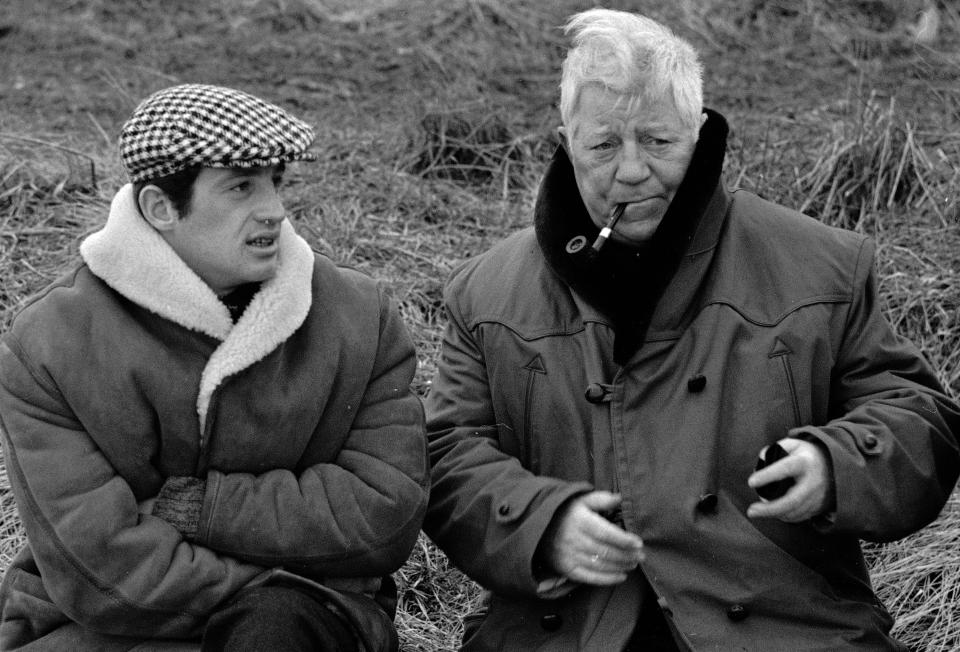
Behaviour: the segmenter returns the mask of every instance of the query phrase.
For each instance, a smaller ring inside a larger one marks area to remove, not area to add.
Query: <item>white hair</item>
[[[572,36],[572,46],[563,62],[560,89],[560,111],[563,124],[568,125],[583,87],[589,84],[598,84],[614,92],[630,97],[646,98],[665,97],[670,93],[683,124],[691,128],[695,138],[698,133],[703,109],[702,84],[702,66],[696,52],[690,44],[659,23],[641,15],[620,11],[597,8],[574,14],[564,26],[564,33]]]

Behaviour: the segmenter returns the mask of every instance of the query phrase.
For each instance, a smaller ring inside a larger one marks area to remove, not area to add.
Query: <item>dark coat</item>
[[[196,637],[211,611],[242,587],[289,572],[335,597],[339,587],[370,594],[404,562],[417,538],[427,500],[428,476],[421,404],[408,388],[416,365],[413,347],[396,310],[372,279],[318,256],[285,222],[281,237],[281,263],[276,276],[262,286],[234,326],[226,308],[134,211],[130,186],[118,192],[106,227],[80,247],[85,263],[49,287],[19,314],[0,346],[0,402],[6,466],[30,544],[6,573],[1,597],[0,648],[10,649],[33,642],[43,649],[111,649],[108,636],[186,639]],[[153,498],[169,476],[194,476],[206,479],[198,533],[192,542],[138,504]],[[371,642],[392,635],[392,631],[369,632]]]
[[[728,193],[718,184],[726,131],[722,118],[711,113],[684,181],[661,227],[673,233],[641,255],[656,264],[633,263],[614,246],[606,263],[581,257],[597,233],[579,199],[569,162],[560,149],[546,176],[536,210],[536,229],[527,228],[455,270],[444,292],[449,317],[438,374],[426,402],[434,488],[424,529],[460,568],[491,592],[487,613],[469,620],[464,650],[619,650],[630,636],[645,597],[638,574],[614,588],[539,585],[533,573],[534,552],[554,513],[571,498],[597,488],[623,494],[621,524],[646,542],[642,569],[681,645],[693,650],[777,650],[900,649],[888,635],[893,621],[872,591],[858,540],[892,541],[934,520],[958,479],[960,415],[917,350],[894,333],[881,315],[876,289],[873,244],[863,236],[834,228],[743,191]],[[800,524],[748,519],[744,512],[758,497],[746,483],[762,448],[786,435],[818,442],[829,455],[836,484],[836,512]]]

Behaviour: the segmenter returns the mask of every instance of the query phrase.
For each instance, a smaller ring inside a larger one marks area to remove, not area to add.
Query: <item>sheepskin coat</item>
[[[277,275],[262,285],[236,323],[212,291],[138,214],[130,185],[116,195],[105,227],[81,243],[82,264],[47,288],[18,315],[0,345],[0,405],[6,466],[29,543],[6,573],[0,597],[0,649],[33,645],[46,649],[129,649],[140,639],[191,639],[199,634],[210,612],[241,588],[278,574],[301,579],[336,597],[336,586],[370,594],[406,559],[417,538],[429,489],[421,403],[408,387],[416,366],[413,346],[396,309],[373,280],[314,253],[286,221],[282,227]],[[196,541],[186,542],[175,529],[143,508],[170,476],[194,476],[206,481]]]
[[[642,608],[661,610],[681,650],[902,650],[888,635],[893,620],[872,591],[858,539],[892,540],[931,522],[949,496],[958,475],[960,414],[916,349],[893,333],[879,311],[872,242],[744,192],[729,193],[719,184],[727,125],[713,112],[702,129],[694,158],[655,238],[668,234],[640,256],[609,241],[597,260],[583,257],[597,233],[580,199],[570,163],[561,148],[548,169],[535,210],[535,223],[455,270],[444,291],[448,319],[438,373],[426,401],[433,483],[425,530],[460,568],[490,591],[484,609],[468,618],[463,650],[617,651],[628,643]],[[627,581],[612,587],[577,586],[535,573],[535,552],[550,521],[565,502],[595,488],[622,494],[622,509],[609,517],[645,541],[646,559]],[[746,484],[762,447],[786,436],[815,441],[829,457],[836,486],[836,510],[812,521],[794,524],[745,516],[758,495]]]

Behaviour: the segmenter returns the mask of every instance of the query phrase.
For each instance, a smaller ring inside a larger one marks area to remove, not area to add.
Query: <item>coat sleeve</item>
[[[196,635],[213,609],[264,570],[184,541],[176,530],[158,518],[138,513],[138,505],[130,485],[117,473],[74,414],[53,381],[12,339],[0,346],[0,428],[3,432],[4,460],[28,540],[50,598],[70,619],[93,630],[113,634],[179,638]]]
[[[379,336],[369,378],[359,405],[344,408],[357,410],[348,435],[334,462],[316,464],[301,471],[278,469],[259,474],[209,472],[196,540],[212,548],[257,563],[282,566],[315,579],[338,577],[376,577],[391,573],[404,563],[417,540],[428,501],[429,479],[422,404],[410,388],[416,365],[414,348],[396,307],[380,292]]]
[[[428,437],[432,472],[431,503],[424,526],[425,531],[460,569],[487,588],[504,595],[551,597],[548,581],[539,586],[533,567],[533,559],[538,545],[555,512],[568,500],[593,489],[587,482],[572,482],[536,475],[523,467],[518,459],[502,451],[499,444],[497,415],[493,406],[480,335],[467,329],[455,300],[465,291],[448,287],[446,305],[448,317],[437,374],[426,400]]]
[[[934,520],[953,490],[960,468],[957,437],[960,432],[960,411],[945,394],[929,364],[912,344],[894,333],[879,307],[872,245],[868,240],[861,248],[853,286],[853,296],[831,381],[831,412],[837,415],[822,427],[806,427],[791,431],[791,435],[821,442],[829,451],[836,485],[836,511],[830,519],[827,531],[850,534],[872,541],[888,541],[903,537]]]

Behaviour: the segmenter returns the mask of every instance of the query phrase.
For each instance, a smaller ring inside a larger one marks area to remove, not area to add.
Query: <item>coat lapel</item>
[[[311,292],[314,255],[308,244],[294,232],[288,220],[283,222],[280,243],[281,257],[276,276],[264,284],[252,300],[224,342],[214,352],[203,371],[197,407],[202,429],[211,396],[224,379],[263,359],[291,336],[304,322],[311,306]]]
[[[221,340],[202,372],[196,407],[202,431],[212,394],[225,379],[264,358],[293,334],[306,318],[312,302],[311,290],[314,255],[309,245],[295,233],[288,220],[282,224],[280,239],[280,259],[276,275],[263,284],[237,323],[233,325],[228,310],[208,285],[187,266],[167,243],[140,215],[134,203],[132,186],[127,185],[115,195],[106,226],[84,240],[80,247],[81,256],[92,272],[124,297],[160,316],[184,327]]]
[[[113,200],[107,222],[103,229],[87,237],[80,246],[80,254],[91,271],[124,297],[157,314],[184,327],[221,340],[225,340],[233,325],[227,307],[219,301],[216,295],[179,257],[163,239],[140,215],[134,202],[132,186],[128,184],[117,193]]]

